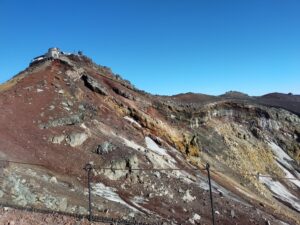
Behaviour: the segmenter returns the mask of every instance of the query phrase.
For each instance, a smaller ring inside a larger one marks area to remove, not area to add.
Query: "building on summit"
[[[60,49],[58,48],[49,48],[47,53],[45,55],[46,57],[51,59],[55,59],[59,58],[60,54]]]
[[[49,48],[47,52],[43,55],[38,56],[32,59],[30,65],[32,65],[32,64],[46,60],[62,59],[64,55],[65,56],[73,55],[70,53],[61,51],[60,49],[56,47],[51,47],[53,48]],[[83,55],[82,51],[78,51],[78,56],[83,56]]]

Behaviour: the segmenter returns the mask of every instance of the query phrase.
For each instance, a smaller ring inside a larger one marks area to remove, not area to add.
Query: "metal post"
[[[210,171],[210,166],[208,162],[206,165],[206,169],[208,174],[209,190],[210,194],[211,208],[212,220],[212,224],[215,225],[215,218],[213,201],[212,188],[211,184]]]
[[[87,163],[84,169],[87,171],[88,175],[87,173],[88,177],[88,194],[89,210],[88,208],[89,214],[89,221],[92,221],[92,212],[91,197],[91,175],[92,165],[88,163],[88,165]]]

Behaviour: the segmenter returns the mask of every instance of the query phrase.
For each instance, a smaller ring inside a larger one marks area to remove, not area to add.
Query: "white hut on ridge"
[[[58,48],[49,48],[47,54],[46,52],[46,56],[47,58],[51,58],[55,59],[59,58],[60,54],[60,49]]]

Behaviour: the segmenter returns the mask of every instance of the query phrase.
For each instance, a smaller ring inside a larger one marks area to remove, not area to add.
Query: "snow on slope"
[[[123,117],[123,118],[132,123],[138,126],[138,127],[142,127],[137,121],[130,117],[127,116]]]
[[[287,179],[289,179],[289,181],[293,183],[298,187],[300,188],[300,180],[299,180],[292,174],[282,166],[278,163],[276,164],[283,170],[285,174]]]
[[[147,145],[146,139],[148,142],[147,148],[157,149],[160,148],[159,152],[161,151],[166,153],[167,157],[164,154],[163,156],[155,151],[145,151],[146,149],[144,147],[137,144],[133,141],[131,141],[123,137],[121,137],[125,144],[129,147],[139,151],[145,152],[146,155],[150,160],[155,168],[179,168],[175,165],[176,164],[167,159],[171,158],[175,162],[176,162],[167,152],[167,150],[159,147],[151,138],[147,137],[144,139]],[[176,170],[169,173],[171,175],[179,179],[183,180],[186,184],[195,183],[200,188],[204,190],[209,190],[208,182],[206,177],[197,170],[195,177],[187,172],[189,171]],[[245,205],[249,205],[244,201],[234,194],[216,183],[216,182],[212,181],[213,193],[221,193],[226,196],[236,201]],[[194,177],[194,180],[189,178]],[[178,150],[172,149],[176,151]]]
[[[140,145],[135,143],[134,141],[126,139],[127,138],[121,137],[120,137],[126,146],[130,148],[135,149],[135,150],[145,152],[145,148],[144,147]]]
[[[153,151],[161,155],[163,155],[168,156],[167,151],[164,149],[160,147],[149,137],[145,137],[145,142],[147,146],[147,148],[148,148]]]
[[[290,169],[294,170],[293,169],[293,168],[290,164],[291,160],[292,161],[294,160],[288,155],[284,152],[285,151],[273,142],[272,142],[268,143],[268,144],[272,150],[275,155],[277,160],[287,168]]]
[[[291,204],[293,208],[300,212],[300,200],[295,196],[290,193],[280,182],[272,180],[272,178],[268,177],[260,176],[259,178],[260,182],[261,182],[264,184],[273,192],[274,196],[278,198],[287,203]]]
[[[108,187],[101,183],[95,183],[97,184],[92,184],[92,193],[106,199],[110,201],[117,202],[135,211],[139,211],[137,209],[128,204],[116,193],[116,189],[114,188]]]

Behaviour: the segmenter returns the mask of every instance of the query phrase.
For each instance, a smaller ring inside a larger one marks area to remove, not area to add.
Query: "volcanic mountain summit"
[[[173,96],[155,96],[135,88],[130,82],[113,73],[108,67],[100,66],[84,55],[62,53],[57,49],[53,49],[46,54],[33,60],[29,67],[0,87],[0,165],[1,183],[0,196],[2,205],[8,204],[18,206],[72,213],[88,214],[88,204],[87,173],[83,168],[89,162],[92,166],[91,187],[93,215],[150,224],[211,224],[211,209],[205,165],[209,163],[211,168],[214,208],[214,213],[217,225],[236,224],[245,225],[256,224],[289,225],[300,224],[300,95],[274,93],[259,97],[254,97],[234,92],[219,96],[212,96],[190,93]]]

